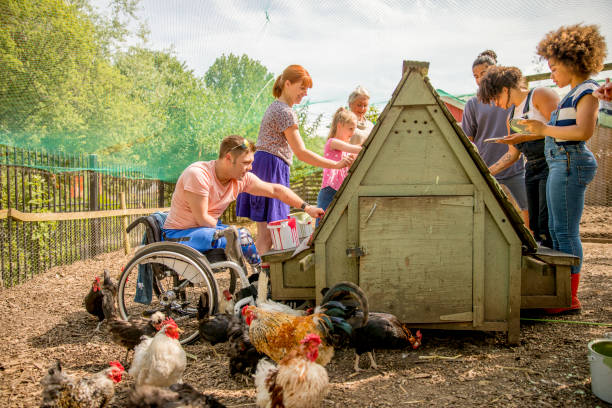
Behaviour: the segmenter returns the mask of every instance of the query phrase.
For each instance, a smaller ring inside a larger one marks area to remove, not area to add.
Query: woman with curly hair
[[[598,112],[598,101],[593,93],[600,86],[589,77],[601,71],[606,54],[606,42],[597,25],[578,25],[564,26],[555,31],[549,32],[537,46],[537,54],[547,60],[551,71],[551,78],[559,88],[571,85],[571,90],[561,101],[548,122],[530,119],[521,122],[531,134],[545,136],[545,152],[549,170],[547,182],[547,201],[549,212],[549,228],[553,242],[553,248],[582,258],[583,253],[579,233],[579,225],[584,205],[585,189],[594,177],[597,169],[596,159],[585,143],[593,134],[596,125]],[[579,312],[581,305],[577,297],[581,265],[572,266],[571,277],[572,300],[570,308],[548,309],[548,313]]]
[[[487,166],[491,166],[507,154],[507,148],[502,145],[484,142],[487,138],[499,137],[507,134],[507,128],[506,123],[509,110],[500,108],[494,105],[480,102],[476,96],[466,103],[462,119],[461,126],[465,134],[476,146],[480,155]],[[523,162],[516,160],[506,168],[498,172],[495,177],[509,197],[520,211],[525,224],[528,224],[527,200],[524,179],[525,175]],[[488,69],[497,65],[497,54],[491,50],[485,50],[477,56],[472,65],[472,70],[476,84],[480,87],[480,80]]]
[[[522,153],[525,158],[525,181],[529,218],[529,225],[537,241],[542,245],[552,248],[552,242],[548,227],[548,210],[546,200],[546,184],[548,173],[548,168],[544,152],[544,138],[540,135],[526,135],[515,133],[495,142],[508,145],[508,152],[488,168],[494,176],[508,167],[518,160]],[[544,87],[528,90],[523,75],[517,67],[508,67],[496,66],[488,69],[481,79],[477,98],[484,104],[494,103],[498,108],[509,109],[508,121],[515,118],[533,119],[548,122],[559,101],[559,97],[553,90]]]

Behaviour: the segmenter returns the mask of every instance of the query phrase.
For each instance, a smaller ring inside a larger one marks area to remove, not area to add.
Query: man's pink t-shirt
[[[332,169],[324,168],[323,173],[321,189],[329,186],[337,191],[340,187],[348,174],[348,166],[340,169]],[[329,137],[324,147],[324,157],[331,160],[340,161],[341,159],[350,155],[349,153],[330,148],[330,142],[334,139]]]
[[[225,185],[220,184],[215,172],[215,166],[216,160],[205,162],[196,162],[187,167],[179,177],[172,198],[170,211],[163,228],[170,229],[186,229],[199,227],[188,203],[185,196],[185,190],[208,198],[208,214],[217,220],[229,205],[242,192],[248,192],[253,180],[256,176],[249,171],[241,180],[234,179]]]

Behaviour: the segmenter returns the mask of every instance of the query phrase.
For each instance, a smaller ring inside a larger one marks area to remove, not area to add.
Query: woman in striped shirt
[[[537,50],[538,55],[547,60],[551,71],[551,78],[559,88],[571,85],[571,90],[561,101],[547,124],[536,120],[527,120],[521,121],[531,133],[545,136],[545,153],[549,171],[547,182],[547,201],[549,212],[549,228],[553,242],[553,248],[582,258],[582,247],[579,235],[579,225],[584,205],[585,189],[594,177],[597,169],[596,159],[585,143],[593,134],[597,122],[598,102],[593,94],[598,88],[598,83],[589,78],[601,71],[606,53],[606,43],[597,26],[577,24],[563,27],[548,33],[538,45]],[[571,276],[572,302],[570,308],[548,309],[548,313],[579,312],[581,307],[577,295],[581,265],[572,266]]]

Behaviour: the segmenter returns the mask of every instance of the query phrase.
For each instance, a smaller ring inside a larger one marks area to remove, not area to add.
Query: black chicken
[[[422,336],[419,330],[414,337],[411,332],[405,325],[401,323],[397,317],[391,314],[383,313],[370,312],[366,324],[354,330],[350,340],[350,346],[355,348],[356,356],[354,370],[359,371],[359,361],[360,357],[363,353],[367,353],[371,362],[371,368],[378,368],[372,353],[374,349],[403,349],[409,347],[416,349],[421,345]]]
[[[96,276],[93,281],[90,289],[88,293],[84,299],[84,305],[88,313],[98,318],[99,322],[95,330],[98,331],[101,323],[105,319],[104,312],[102,306],[102,302],[103,296],[101,288],[100,278]]]
[[[209,302],[207,292],[200,295],[197,312],[197,317],[199,324],[199,331],[201,338],[209,342],[213,346],[219,343],[223,343],[228,341],[228,330],[233,317],[226,313],[217,313],[209,316]]]
[[[212,396],[202,394],[188,384],[183,383],[181,384],[174,384],[168,388],[164,388],[146,385],[141,386],[131,392],[129,398],[127,407],[132,408],[174,408],[178,407],[193,408],[222,408],[226,406],[222,404]]]
[[[119,318],[116,311],[116,303],[117,285],[111,278],[109,272],[104,270],[104,279],[102,291],[103,295],[103,308],[107,324],[108,331],[111,335],[114,342],[119,345],[127,349],[125,360],[127,361],[129,351],[134,349],[141,341],[141,337],[145,335],[151,337],[155,335],[165,317],[162,312],[157,312],[152,315],[150,319],[146,319],[138,317],[131,318],[127,321]]]
[[[250,378],[255,373],[259,360],[266,356],[257,351],[250,341],[247,327],[240,317],[234,317],[231,322],[228,330],[229,344],[228,354],[229,358],[229,370],[232,377],[239,373],[246,379]]]

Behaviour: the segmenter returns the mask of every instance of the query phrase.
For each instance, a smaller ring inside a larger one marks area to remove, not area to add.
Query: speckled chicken
[[[172,384],[169,388],[165,388],[147,385],[144,385],[132,390],[130,394],[127,408],[222,408],[226,407],[213,396],[200,393],[188,384]]]
[[[58,360],[49,368],[48,373],[41,382],[43,388],[41,408],[91,408],[108,407],[112,403],[115,392],[114,388],[115,384],[121,381],[124,370],[123,366],[118,362],[111,362],[110,367],[92,375],[78,379],[64,372],[62,368],[61,364]]]

